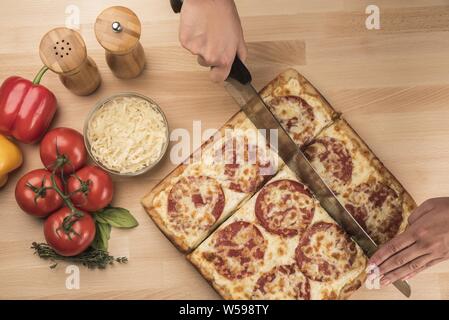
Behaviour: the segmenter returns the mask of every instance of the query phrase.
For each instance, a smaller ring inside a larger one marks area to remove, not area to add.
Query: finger
[[[428,254],[429,255],[422,256],[412,261],[401,267],[390,272],[383,276],[380,282],[381,286],[385,286],[390,284],[398,280],[402,279],[411,273],[415,272],[420,269],[426,266],[430,262],[434,259],[432,255]]]
[[[433,260],[426,265],[427,268],[431,268],[430,267],[442,262],[448,259],[446,258],[440,258]]]
[[[424,249],[420,249],[417,245],[412,245],[401,251],[392,256],[379,265],[379,274],[384,275],[407,264],[412,261],[428,253]]]
[[[427,266],[425,266],[417,270],[410,273],[402,278],[403,279],[400,279],[405,281],[410,279],[414,277],[419,273],[425,270],[426,268],[427,270]]]
[[[192,55],[199,55],[201,52],[201,46],[198,44],[194,42],[189,42],[185,44],[182,44],[183,48],[184,48],[189,51]]]
[[[425,265],[424,267],[414,272],[412,272],[408,275],[403,278],[402,280],[407,280],[412,278],[419,273],[424,270],[431,267],[432,266],[437,264],[446,260],[445,258],[440,258],[433,260]]]
[[[196,55],[200,55],[205,47],[206,42],[206,38],[201,36],[192,36],[192,33],[187,29],[182,29],[180,25],[179,35],[179,39],[181,46],[190,52],[191,54]]]
[[[199,65],[203,66],[204,67],[211,67],[212,65],[206,62],[206,61],[202,56],[198,56],[197,60]]]
[[[231,68],[232,64],[228,64],[226,65],[214,67],[211,68],[210,75],[211,80],[216,83],[220,83],[226,80],[229,75]]]
[[[400,251],[404,249],[413,244],[415,240],[411,232],[406,230],[402,233],[398,235],[394,238],[380,247],[370,259],[369,261],[371,265],[372,264],[379,266],[386,260]]]
[[[237,49],[237,54],[241,61],[244,62],[246,61],[248,54],[248,50],[245,41],[242,39],[239,44],[238,48]]]
[[[428,200],[424,202],[421,205],[413,211],[409,217],[408,220],[409,225],[413,224],[414,223],[420,218],[432,210],[434,207],[430,201]]]

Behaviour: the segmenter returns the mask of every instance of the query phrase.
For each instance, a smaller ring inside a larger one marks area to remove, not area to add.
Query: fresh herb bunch
[[[125,257],[116,257],[109,255],[108,251],[100,250],[96,249],[92,247],[88,248],[87,250],[76,256],[67,257],[57,254],[48,244],[44,243],[39,243],[33,242],[31,247],[40,258],[56,262],[49,267],[54,268],[59,264],[55,261],[63,261],[75,263],[79,263],[85,266],[90,269],[105,269],[108,265],[112,265],[116,262],[120,264],[128,263],[128,259]]]

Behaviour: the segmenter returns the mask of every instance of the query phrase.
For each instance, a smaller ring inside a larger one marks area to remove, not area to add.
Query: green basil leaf
[[[94,214],[92,215],[95,220],[100,223],[104,224],[108,224],[108,222],[99,215],[97,211],[97,214]]]
[[[94,249],[106,251],[108,250],[108,242],[110,238],[111,226],[108,224],[97,222],[96,225],[96,234],[94,240],[91,245]]]
[[[95,216],[101,220],[106,222],[113,227],[120,228],[133,228],[139,226],[137,221],[128,210],[122,208],[108,207],[99,212],[95,213]]]

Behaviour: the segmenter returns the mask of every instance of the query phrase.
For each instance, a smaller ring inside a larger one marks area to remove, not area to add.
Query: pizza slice
[[[382,244],[392,238],[406,227],[408,216],[416,206],[415,202],[393,175],[389,172],[349,125],[346,121],[340,119],[320,133],[313,143],[306,148],[305,152],[312,165],[335,193],[342,203],[374,240],[377,244]]]
[[[191,251],[218,225],[231,215],[244,200],[249,198],[268,178],[276,173],[280,161],[267,145],[265,138],[242,113],[238,113],[210,139],[191,155],[187,162],[179,166],[153,189],[141,202],[150,216],[167,237],[183,252]]]
[[[314,88],[310,82],[301,75],[295,69],[289,69],[281,74],[261,91],[261,96],[270,108],[283,127],[288,132],[295,143],[300,147],[309,143],[324,128],[331,124],[333,120],[337,115],[330,105],[318,91]]]
[[[285,166],[280,172],[188,256],[190,261],[225,299],[334,299],[345,298],[360,287],[365,276],[366,259],[361,250],[335,222],[327,214],[305,185],[296,179],[294,174]]]

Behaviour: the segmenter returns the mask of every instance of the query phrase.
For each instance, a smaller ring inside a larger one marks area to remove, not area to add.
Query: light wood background
[[[293,66],[305,75],[346,118],[411,193],[419,203],[429,197],[449,196],[449,1],[445,0],[275,0],[237,0],[250,50],[249,66],[253,74],[256,86],[260,88],[285,68]],[[43,82],[58,98],[59,111],[53,126],[66,126],[81,130],[85,116],[98,100],[119,92],[132,91],[147,95],[160,103],[168,118],[171,128],[185,128],[192,131],[192,120],[202,120],[203,129],[217,128],[236,111],[237,107],[222,87],[209,83],[207,71],[196,65],[196,59],[179,47],[177,39],[178,17],[172,13],[168,0],[136,0],[120,1],[60,0],[56,1],[2,0],[0,4],[0,81],[13,74],[31,79],[42,66],[37,50],[41,36],[51,28],[64,25],[66,5],[75,4],[80,8],[81,28],[90,55],[98,64],[103,80],[101,88],[89,97],[76,97],[64,88],[54,74],[48,73]],[[99,298],[150,299],[215,299],[219,297],[158,230],[140,206],[139,199],[174,167],[168,160],[145,176],[131,179],[115,179],[116,193],[113,204],[130,209],[140,222],[140,227],[130,231],[113,230],[110,246],[112,254],[129,256],[129,265],[116,266],[104,271],[91,271],[81,267],[81,289],[68,291],[65,286],[65,265],[61,264],[54,271],[48,268],[50,264],[34,256],[29,248],[32,241],[43,241],[42,222],[20,212],[15,202],[13,192],[16,180],[27,171],[41,166],[37,146],[22,146],[25,156],[24,166],[12,176],[6,188],[0,190],[0,298],[86,299]],[[141,41],[146,52],[147,68],[138,79],[125,81],[116,79],[105,64],[104,51],[95,39],[93,25],[97,15],[107,6],[125,4],[139,15],[143,25]],[[449,263],[443,263],[424,272],[411,281],[413,292],[412,299],[449,299]],[[368,31],[365,27],[365,9],[368,4],[377,4],[381,9],[381,31]],[[380,291],[360,290],[352,297],[358,299],[402,299],[401,295],[392,287]]]

